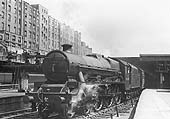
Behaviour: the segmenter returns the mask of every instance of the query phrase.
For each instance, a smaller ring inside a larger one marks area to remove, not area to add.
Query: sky
[[[40,4],[47,8],[50,15],[57,19],[61,22],[70,25],[74,29],[80,31],[82,34],[82,41],[84,41],[92,48],[94,53],[104,54],[105,56],[118,57],[123,57],[121,56],[130,57],[135,57],[140,55],[138,54],[170,54],[170,0],[24,0],[32,4]]]

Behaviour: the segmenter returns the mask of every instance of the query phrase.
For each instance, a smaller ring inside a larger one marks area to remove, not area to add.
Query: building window
[[[17,23],[17,19],[15,15],[14,20],[14,22]]]
[[[5,35],[5,39],[8,40],[9,40],[9,34],[6,33]]]
[[[45,20],[46,20],[44,16],[44,22],[45,24]]]
[[[36,28],[35,24],[33,24],[33,25],[33,29],[35,32]]]
[[[12,41],[15,42],[16,40],[16,36],[14,34],[12,37]]]
[[[5,9],[5,4],[6,3],[2,2],[2,8]]]
[[[36,27],[36,31],[39,32],[39,27]]]
[[[21,37],[18,37],[18,43],[21,43]]]
[[[17,5],[17,1],[15,0],[15,7]]]
[[[14,47],[16,47],[15,43],[12,43],[12,47],[16,48]]]
[[[32,36],[34,40],[36,39],[35,34],[34,32],[32,35]]]
[[[30,34],[32,34],[30,30],[29,33],[29,37],[32,38],[32,35]]]
[[[10,31],[10,25],[8,23],[7,31],[11,32]]]
[[[19,35],[21,35],[21,28],[18,29]]]
[[[35,9],[35,7],[33,10],[34,16],[36,12]]]
[[[44,17],[42,14],[42,22],[44,18]]]
[[[21,19],[19,19],[19,23],[21,26]]]
[[[27,29],[27,22],[25,20],[25,29]]]
[[[27,41],[24,41],[24,45],[27,46]]]
[[[42,38],[43,36],[43,30],[41,34],[42,34]]]
[[[50,37],[50,30],[48,33],[48,37]]]
[[[14,27],[14,33],[16,33],[16,27]]]
[[[19,2],[19,6],[21,9],[22,5],[21,0]]]
[[[36,22],[36,18],[34,17],[33,16],[33,21]]]
[[[11,12],[11,7],[12,6],[8,5],[8,11]]]
[[[21,10],[19,10],[19,14],[21,17]]]
[[[25,28],[27,26],[27,22],[25,20]]]
[[[4,14],[5,15],[3,10],[2,13],[2,18],[4,18]]]
[[[3,38],[3,35],[0,35],[0,39],[2,42]]]
[[[31,30],[32,23],[29,23],[29,26]]]
[[[14,13],[16,14],[17,13],[17,9],[15,7],[14,9]]]
[[[25,3],[25,10],[27,10],[27,5]]]
[[[27,18],[27,14],[25,14],[25,18]]]
[[[27,36],[27,32],[26,30],[24,35],[25,35],[26,38]]]
[[[29,15],[29,20],[32,20],[32,15]]]
[[[35,46],[35,42],[33,42],[33,46],[34,50],[36,47]]]
[[[21,48],[21,44],[18,44],[18,48]]]
[[[9,23],[11,20],[11,16],[12,15],[8,14],[8,19]]]
[[[31,48],[31,42],[29,40],[29,44],[28,48]]]
[[[39,20],[38,17],[36,22],[39,23]]]
[[[0,30],[4,30],[4,22],[2,22],[2,29]]]

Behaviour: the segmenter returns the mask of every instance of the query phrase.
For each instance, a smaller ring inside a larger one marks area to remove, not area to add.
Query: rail
[[[15,117],[18,117],[22,115],[26,115],[24,114],[29,113],[31,112],[32,114],[31,109],[32,108],[28,108],[24,109],[12,111],[1,113],[0,114],[0,118],[7,119],[11,119]]]

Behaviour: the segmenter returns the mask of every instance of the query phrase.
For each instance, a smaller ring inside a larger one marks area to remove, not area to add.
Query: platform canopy
[[[140,61],[170,61],[170,54],[140,54]]]

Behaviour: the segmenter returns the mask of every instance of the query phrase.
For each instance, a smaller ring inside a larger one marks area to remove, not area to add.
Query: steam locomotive
[[[143,70],[132,65],[119,59],[113,58],[107,58],[102,55],[95,54],[91,54],[86,56],[80,56],[69,53],[63,51],[55,50],[50,52],[46,55],[42,64],[42,69],[44,74],[47,79],[45,83],[41,85],[37,92],[28,93],[34,97],[32,102],[33,102],[37,105],[33,106],[35,109],[38,108],[39,115],[43,118],[48,118],[52,114],[58,114],[62,118],[66,119],[80,113],[86,114],[90,112],[91,110],[98,111],[104,108],[109,107],[116,103],[117,104],[126,99],[139,93],[144,86],[144,72]]]

